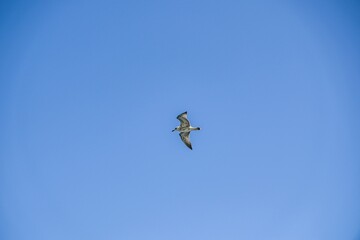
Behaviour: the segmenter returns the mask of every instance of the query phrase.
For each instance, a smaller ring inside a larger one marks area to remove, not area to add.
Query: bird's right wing
[[[189,127],[190,125],[190,124],[187,118],[187,112],[185,112],[177,116],[177,119],[181,122],[180,127]]]
[[[179,134],[181,138],[181,139],[185,144],[185,145],[191,149],[192,151],[192,146],[190,140],[190,132],[183,132]]]

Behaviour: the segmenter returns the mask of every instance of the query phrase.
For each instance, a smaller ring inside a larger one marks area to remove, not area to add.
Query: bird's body
[[[181,133],[179,134],[182,140],[185,144],[187,146],[192,150],[192,146],[190,140],[190,132],[196,130],[200,130],[200,128],[198,127],[193,127],[191,126],[189,121],[187,118],[187,112],[185,112],[177,116],[177,118],[180,122],[181,124],[174,129],[173,131],[178,131]]]
[[[193,126],[187,127],[183,127],[179,126],[174,130],[181,132],[190,132],[194,130],[200,130],[200,128],[196,127],[191,127]]]

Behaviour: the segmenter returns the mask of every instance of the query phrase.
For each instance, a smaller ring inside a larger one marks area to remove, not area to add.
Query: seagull
[[[179,136],[180,134],[181,139],[185,144],[188,147],[192,150],[192,146],[190,140],[190,132],[196,130],[200,130],[200,128],[198,127],[193,127],[191,126],[189,121],[187,118],[187,112],[184,112],[177,116],[177,118],[180,122],[180,126],[177,126],[172,132],[176,131],[175,130],[180,132]]]

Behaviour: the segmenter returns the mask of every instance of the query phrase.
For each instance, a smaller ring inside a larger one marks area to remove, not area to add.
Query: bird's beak
[[[176,130],[174,129],[171,131],[174,132]]]

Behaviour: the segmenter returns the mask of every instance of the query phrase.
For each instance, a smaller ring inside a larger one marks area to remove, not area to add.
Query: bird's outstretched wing
[[[185,144],[185,145],[191,149],[192,151],[192,146],[190,140],[190,132],[183,132],[179,134],[181,138],[181,139]]]
[[[190,123],[187,118],[187,112],[185,112],[177,116],[177,119],[181,122],[180,126],[181,128],[185,127],[189,127],[190,125]]]

